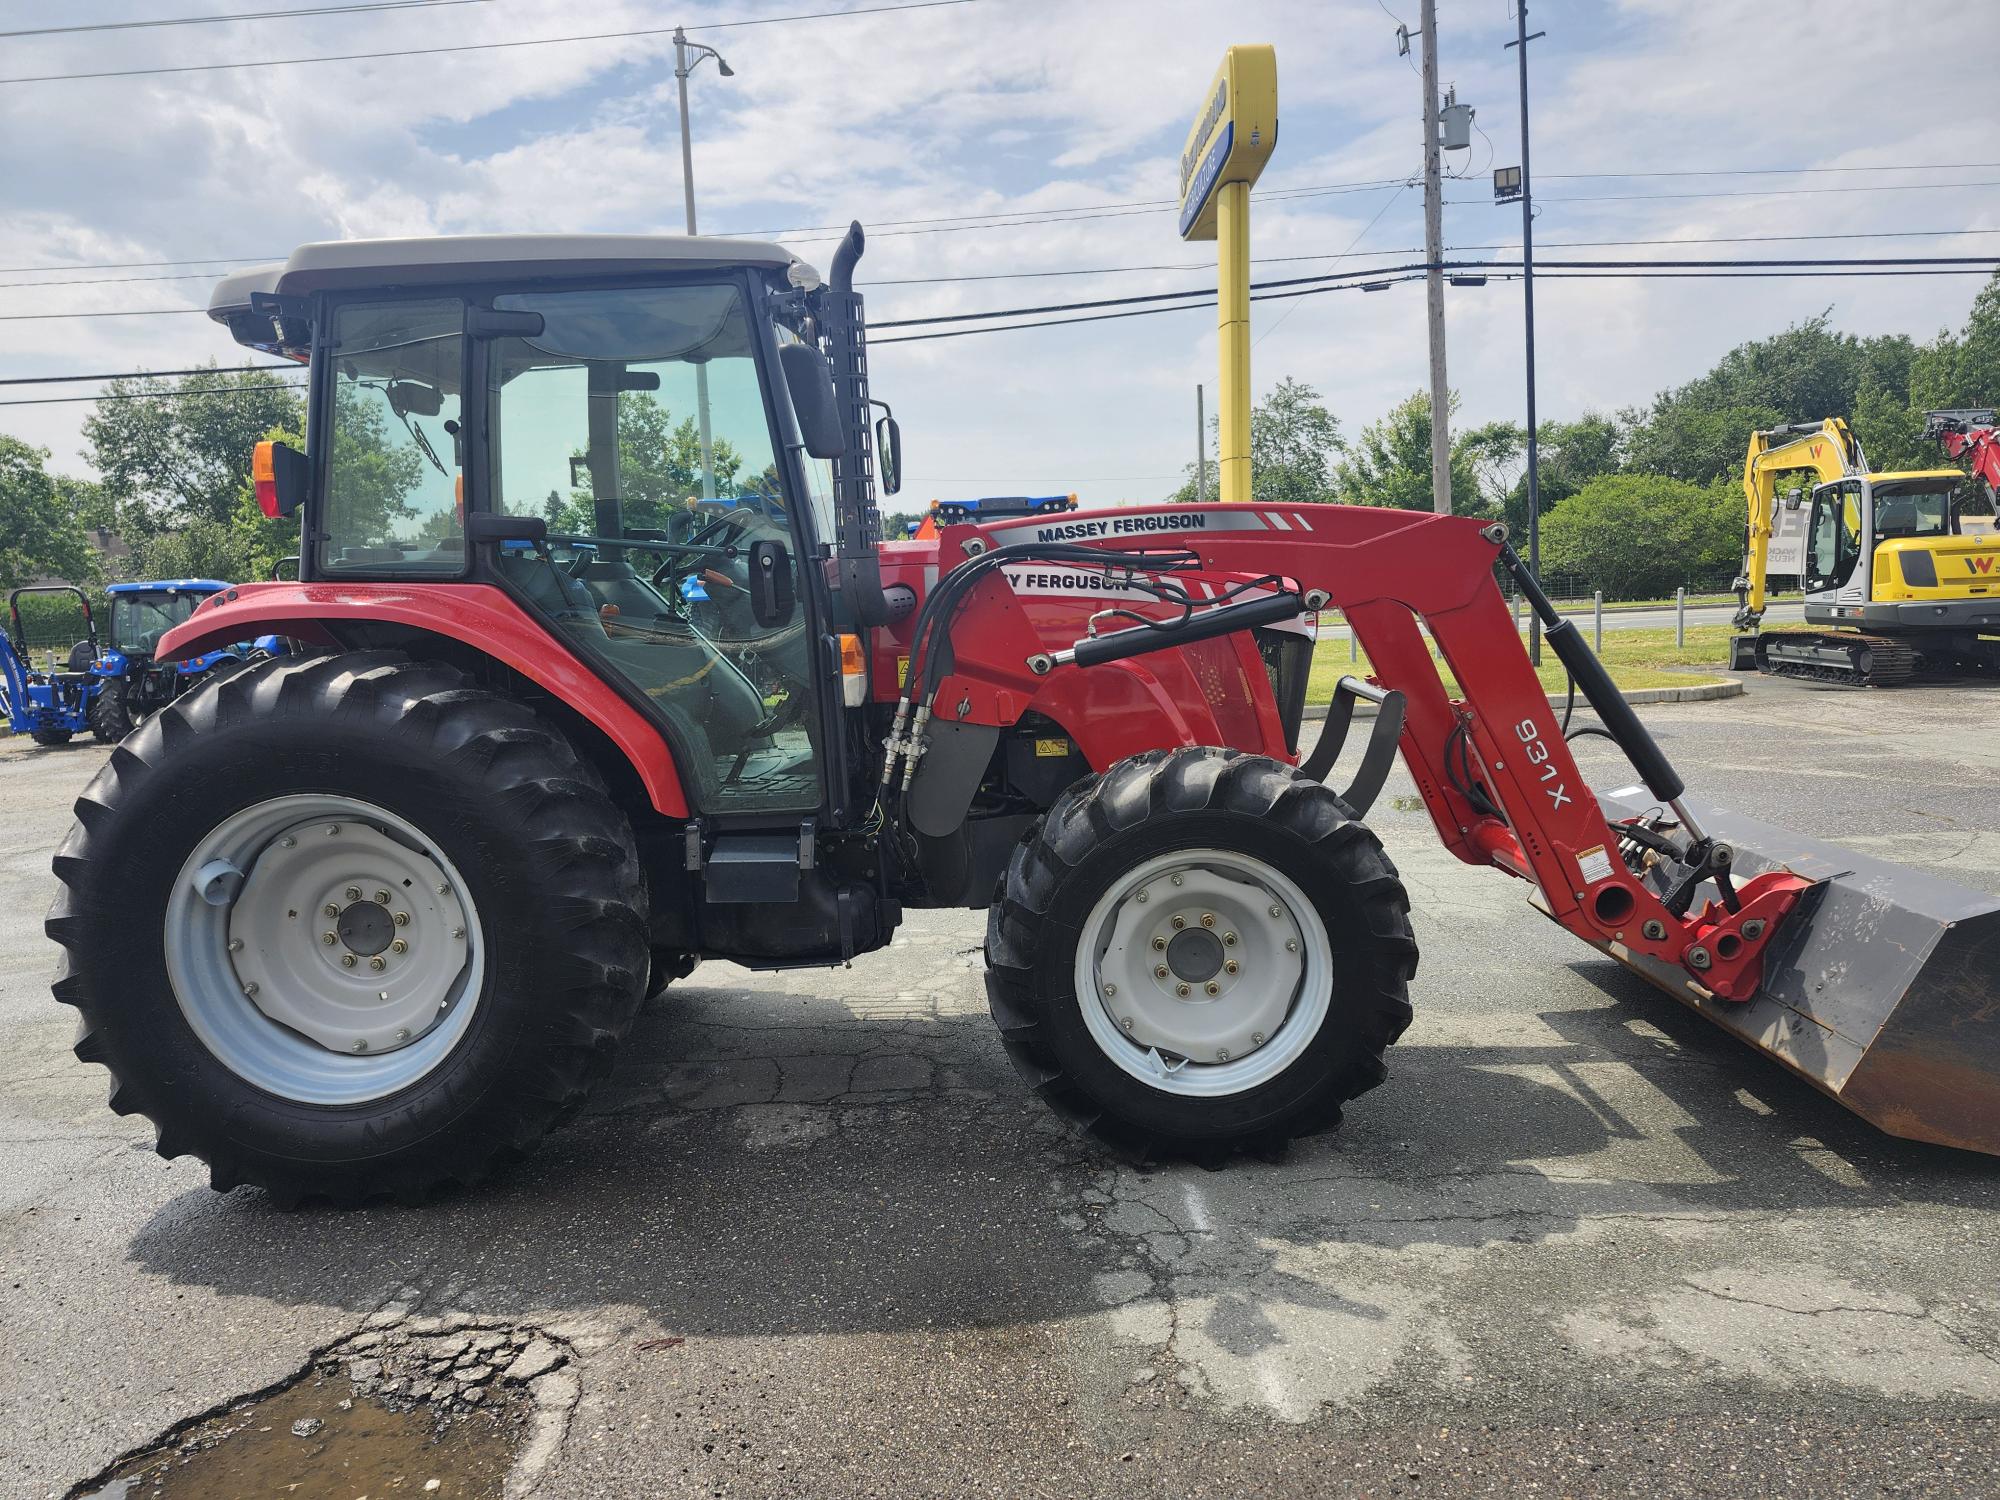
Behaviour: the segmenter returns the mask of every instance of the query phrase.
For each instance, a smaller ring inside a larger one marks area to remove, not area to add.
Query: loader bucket
[[[1767,951],[1760,990],[1748,1003],[1709,997],[1682,968],[1620,950],[1614,956],[1715,1023],[1783,1063],[1852,1111],[1894,1136],[2000,1155],[2000,898],[1684,798],[1707,831],[1735,847],[1735,870],[1742,878],[1779,868],[1818,882],[1785,920]],[[1599,798],[1612,820],[1639,816],[1658,804],[1644,789],[1626,788]],[[1716,894],[1705,885],[1696,901]]]

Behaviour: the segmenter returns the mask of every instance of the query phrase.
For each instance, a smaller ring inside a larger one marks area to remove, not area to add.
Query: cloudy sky
[[[244,355],[201,315],[34,317],[197,307],[226,263],[279,256],[309,238],[516,230],[679,231],[681,184],[669,37],[656,30],[682,21],[728,57],[736,76],[696,73],[693,138],[702,228],[769,235],[821,266],[850,216],[873,230],[862,273],[873,321],[1183,289],[1213,282],[1213,246],[1180,244],[1169,204],[1182,138],[1226,44],[1270,41],[1279,53],[1282,135],[1252,218],[1257,275],[1270,279],[1408,260],[1421,242],[1421,143],[1419,82],[1394,41],[1418,0],[993,0],[756,25],[726,23],[891,3],[887,0],[457,0],[371,12],[5,39],[0,69],[0,376],[178,367]],[[1536,0],[1533,69],[1538,251],[1553,260],[1566,242],[1952,231],[1920,237],[1576,249],[1574,256],[2000,254],[2000,163],[1986,163],[2000,118],[1977,77],[1958,73],[1944,32],[1888,23],[1877,0]],[[1212,309],[879,347],[872,373],[905,427],[907,499],[1075,490],[1090,502],[1163,494],[1193,455],[1195,384],[1216,380]],[[1731,345],[1831,307],[1837,327],[1925,336],[1962,320],[1977,277],[1538,281],[1541,412],[1547,418],[1618,407],[1700,372]],[[1258,303],[1253,367],[1259,392],[1288,374],[1317,386],[1351,435],[1426,380],[1422,286]],[[1451,162],[1445,241],[1471,257],[1518,244],[1519,210],[1492,206],[1489,168],[1520,159],[1508,0],[1438,0],[1442,69],[1485,133]],[[1498,282],[1448,293],[1451,378],[1467,422],[1521,414],[1520,289]],[[0,30],[327,6],[315,0],[0,0]],[[84,404],[0,407],[0,429],[48,446],[72,469]],[[1822,93],[1805,58],[1772,68],[1777,37],[1839,38],[1867,59]],[[46,82],[40,76],[522,42],[534,46]],[[565,42],[544,39],[650,29],[657,34]]]

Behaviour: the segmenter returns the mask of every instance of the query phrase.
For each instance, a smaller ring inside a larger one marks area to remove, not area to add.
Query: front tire
[[[92,701],[89,716],[93,737],[101,743],[118,744],[132,731],[134,723],[127,700],[126,683],[121,679],[107,679]]]
[[[562,736],[519,704],[474,688],[454,668],[371,652],[266,662],[205,684],[150,717],[122,743],[76,805],[77,821],[54,860],[60,886],[46,929],[63,949],[55,996],[83,1013],[77,1056],[110,1069],[112,1109],[153,1119],[160,1155],[201,1157],[217,1189],[255,1183],[286,1204],[317,1195],[348,1206],[382,1194],[418,1202],[440,1186],[474,1182],[520,1158],[581,1105],[636,1013],[647,970],[644,885],[628,822]]]
[[[46,747],[53,747],[69,743],[72,737],[72,731],[60,729],[39,729],[31,731],[30,737],[33,743]]]
[[[1333,1128],[1344,1103],[1383,1080],[1382,1054],[1412,1018],[1406,990],[1417,960],[1403,887],[1379,843],[1330,789],[1278,761],[1234,751],[1199,747],[1143,753],[1067,790],[1017,849],[990,912],[986,947],[989,1004],[1016,1070],[1047,1102],[1090,1134],[1133,1158],[1184,1156],[1215,1165],[1239,1148],[1270,1154],[1291,1138]]]

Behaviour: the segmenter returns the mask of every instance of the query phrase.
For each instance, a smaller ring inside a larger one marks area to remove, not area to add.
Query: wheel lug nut
[[[1298,951],[1298,945],[1296,940],[1288,939],[1285,944],[1285,948],[1287,952],[1294,952]]]
[[[1238,936],[1233,932],[1225,932],[1223,935],[1223,941],[1226,946],[1233,946],[1237,944],[1238,940]]]
[[[243,985],[243,994],[247,997],[253,997],[259,992],[259,987],[254,981]]]
[[[450,935],[455,939],[463,939],[465,936],[465,928],[453,928]]]
[[[1165,949],[1167,945],[1166,941],[1163,937],[1155,936],[1151,941],[1152,948],[1156,951],[1161,951]]]
[[[1225,1062],[1229,1061],[1231,1055],[1227,1049],[1218,1049],[1217,1058],[1218,1062]]]
[[[1178,983],[1175,988],[1177,996],[1184,997],[1190,993],[1190,987],[1186,982]]]
[[[368,1051],[368,1044],[365,1039],[356,1039],[353,1045],[353,1050],[358,1053]]]
[[[1212,997],[1219,994],[1220,988],[1219,984],[1213,980],[1204,985],[1204,991],[1207,995]]]
[[[357,886],[350,885],[345,888],[344,894],[347,900],[351,901],[359,901],[362,896],[361,889]]]
[[[1171,925],[1174,929],[1179,930],[1185,928],[1186,924],[1186,919],[1180,916],[1176,916],[1171,919]]]
[[[341,825],[337,824],[331,824],[326,827],[326,832],[329,836],[338,835],[341,830]]]
[[[1149,900],[1149,892],[1142,890],[1137,893],[1136,900],[1138,904],[1146,904]]]
[[[1171,884],[1178,887],[1184,883],[1183,878],[1180,874],[1174,874],[1170,879]]]
[[[244,945],[242,940],[231,938],[227,944],[227,951],[234,953],[241,951]]]
[[[1261,1045],[1265,1040],[1265,1034],[1261,1032],[1253,1032],[1251,1038],[1253,1045]]]
[[[1163,980],[1168,977],[1169,971],[1165,965],[1157,965],[1154,971],[1156,978]]]
[[[296,838],[287,836],[281,839],[280,844],[282,848],[289,849],[296,847]]]
[[[390,894],[387,890],[381,889],[377,889],[374,893],[374,899],[376,903],[386,905],[390,899]]]
[[[1121,1017],[1121,1027],[1128,1032],[1133,1030],[1135,1025],[1133,1017]]]
[[[411,1033],[407,1028],[399,1028],[395,1033],[395,1039],[400,1042],[406,1042],[410,1039]]]
[[[1107,983],[1104,987],[1104,992],[1107,997],[1115,997],[1117,993],[1117,987],[1115,983]]]
[[[410,920],[408,912],[396,912],[393,917],[394,925],[400,927],[407,926]]]
[[[386,966],[386,960],[378,955],[370,958],[369,965],[372,971],[381,972]]]
[[[1269,915],[1274,918],[1281,918],[1283,914],[1282,908],[1278,905],[1274,904],[1268,908]]]
[[[341,955],[341,963],[344,968],[352,968],[356,965],[357,961],[356,955],[350,953]]]
[[[1205,928],[1213,928],[1215,924],[1215,916],[1211,913],[1204,913],[1200,919],[1201,925]]]
[[[436,893],[441,896],[449,894],[449,889],[448,885],[440,883],[435,888]]]
[[[332,932],[327,932],[322,934],[322,944],[331,947],[337,942],[337,935]]]
[[[408,950],[408,944],[405,939],[398,938],[393,941],[391,945],[391,951],[399,955],[406,953]]]
[[[1233,975],[1239,972],[1239,965],[1237,961],[1233,960],[1227,960],[1224,965],[1224,969],[1226,973]]]
[[[340,913],[340,908],[335,903],[328,903],[323,908],[323,914],[329,917],[338,917]]]

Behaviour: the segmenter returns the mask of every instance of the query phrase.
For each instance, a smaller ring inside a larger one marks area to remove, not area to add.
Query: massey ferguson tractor
[[[840,965],[887,944],[908,907],[986,909],[990,1010],[1026,1086],[1118,1150],[1215,1162],[1332,1126],[1409,1022],[1417,958],[1405,888],[1364,817],[1399,748],[1440,837],[1458,858],[1526,881],[1543,913],[1893,1134],[2000,1153],[2000,902],[1701,805],[1493,523],[1384,509],[1247,504],[1066,511],[942,525],[934,538],[883,543],[874,487],[896,491],[901,436],[869,393],[855,225],[822,278],[775,244],[671,237],[507,236],[318,244],[220,283],[211,310],[241,342],[309,367],[307,451],[270,446],[256,467],[265,509],[302,521],[299,580],[227,588],[159,643],[169,659],[272,633],[293,653],[226,672],[170,703],[112,751],[56,858],[57,998],[82,1012],[78,1057],[111,1070],[113,1109],[150,1116],[161,1155],[202,1157],[218,1189],[254,1182],[280,1201],[421,1197],[512,1163],[584,1103],[644,1000],[709,956],[762,968]],[[1495,565],[1513,575],[1639,783],[1601,797],[1586,785],[1514,630]],[[1341,680],[1315,745],[1300,740],[1316,615],[1342,611],[1377,675]],[[1361,700],[1378,710],[1344,790],[1327,783]],[[1462,688],[1446,692],[1426,632]]]

